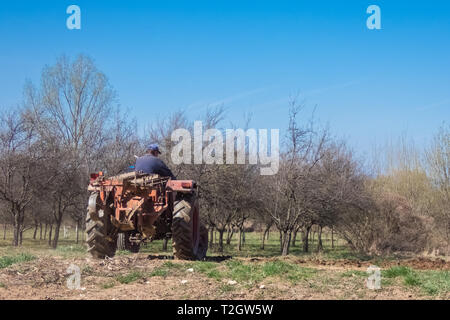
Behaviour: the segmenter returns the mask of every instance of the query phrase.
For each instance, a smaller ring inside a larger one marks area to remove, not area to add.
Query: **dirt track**
[[[247,285],[239,283],[232,285],[227,284],[227,278],[220,281],[210,278],[199,272],[190,272],[184,268],[183,261],[170,261],[180,266],[174,275],[142,277],[129,283],[120,283],[116,281],[118,275],[125,274],[132,270],[148,274],[164,265],[167,259],[150,259],[147,254],[128,255],[106,260],[97,260],[90,258],[77,258],[65,259],[55,256],[41,257],[35,260],[11,266],[0,271],[0,281],[3,285],[0,289],[0,299],[405,299],[426,298],[415,290],[393,285],[377,291],[369,290],[365,287],[365,278],[352,276],[347,278],[337,277],[336,274],[350,270],[365,271],[371,262],[336,260],[330,261],[317,259],[307,260],[290,257],[289,262],[320,270],[320,284],[308,278],[296,284],[267,278],[257,284]],[[418,269],[450,270],[450,263],[443,260],[416,259],[401,262],[401,264]],[[79,266],[82,272],[80,290],[69,290],[66,284],[68,276],[67,269],[72,264]],[[262,263],[275,259],[259,258],[241,259],[246,263]],[[385,268],[400,264],[396,261],[389,261],[378,266]],[[217,262],[219,266],[224,262]],[[450,299],[450,293],[446,297]]]

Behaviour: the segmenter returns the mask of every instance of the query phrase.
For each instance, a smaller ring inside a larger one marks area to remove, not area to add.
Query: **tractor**
[[[86,217],[86,227],[88,251],[97,258],[113,257],[117,249],[138,252],[141,245],[149,241],[172,238],[173,253],[175,258],[189,260],[201,260],[205,258],[208,246],[208,231],[200,221],[196,182],[192,180],[175,180],[157,175],[134,172],[129,172],[106,178],[101,172],[91,174],[88,189],[91,193],[88,203],[88,211]]]

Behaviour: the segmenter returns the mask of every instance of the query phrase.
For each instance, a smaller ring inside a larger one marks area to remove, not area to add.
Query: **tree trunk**
[[[214,237],[214,229],[212,226],[210,229],[209,244],[211,246],[213,245]]]
[[[262,239],[261,248],[263,251],[265,248],[265,242],[266,238],[268,241],[268,236],[271,225],[269,225],[269,227],[268,225],[264,231]]]
[[[47,237],[47,235],[48,223],[45,223],[44,238],[45,241]]]
[[[282,250],[281,255],[284,256],[288,255],[289,253],[291,237],[291,231],[289,230],[290,231],[285,231],[283,232],[282,243]]]
[[[224,229],[218,230],[219,232],[219,246],[218,250],[219,252],[223,252],[223,241]]]
[[[14,225],[13,223],[14,234],[13,238],[12,245],[17,247],[19,244],[20,230],[21,226],[20,223],[19,214],[17,213],[15,213],[14,218]]]
[[[78,220],[76,223],[76,244],[80,243],[79,242],[79,224],[80,224]]]
[[[332,226],[331,231],[331,248],[334,249],[334,230]]]
[[[36,240],[37,232],[38,228],[38,224],[36,221],[35,226],[35,227],[33,235],[33,240]]]
[[[62,221],[60,220],[58,221],[56,221],[55,231],[53,240],[52,244],[52,248],[55,249],[57,248],[58,240],[59,242],[59,237],[60,229]]]
[[[42,222],[40,222],[39,225],[40,230],[39,233],[40,233],[39,240],[42,240],[42,230],[43,232],[42,227]]]
[[[239,228],[239,232],[238,243],[237,250],[240,251],[241,251],[242,247],[242,228]]]
[[[260,249],[263,250],[264,250],[265,240],[266,236],[266,232],[265,230],[262,234],[261,243]]]
[[[318,243],[317,252],[319,252],[323,250],[322,235],[322,226],[319,226],[318,231]]]
[[[20,230],[19,235],[19,245],[22,246],[23,240],[23,234],[24,230]]]
[[[3,240],[6,240],[6,233],[7,229],[7,225],[5,222],[4,226],[3,235]]]
[[[48,245],[51,246],[52,242],[52,238],[53,224],[50,224],[50,227],[48,241]]]
[[[227,236],[226,244],[229,245],[231,244],[231,241],[234,234],[234,228],[230,228],[228,231]]]
[[[296,228],[294,231],[292,239],[292,247],[295,247],[296,245],[297,234],[300,228]]]
[[[305,252],[309,252],[309,242],[308,244],[309,239],[309,235],[311,227],[310,226],[306,226],[304,231],[303,234],[303,251]]]
[[[55,210],[54,213],[56,213],[55,217],[56,223],[54,236],[52,246],[53,249],[56,249],[58,244],[60,231],[61,226],[63,217],[64,211],[62,207],[61,198],[58,198],[58,206],[53,210]]]

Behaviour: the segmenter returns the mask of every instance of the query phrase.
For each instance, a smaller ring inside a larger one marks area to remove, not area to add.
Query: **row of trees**
[[[0,142],[0,201],[2,222],[14,226],[13,245],[20,245],[23,231],[35,227],[35,237],[39,227],[45,226],[44,238],[49,227],[49,245],[57,247],[61,223],[66,219],[71,219],[82,229],[87,196],[86,187],[90,171],[103,170],[109,175],[117,174],[134,162],[134,155],[142,154],[145,145],[151,142],[158,142],[164,151],[162,156],[179,178],[193,179],[198,181],[202,215],[210,231],[216,231],[219,236],[219,251],[229,242],[234,233],[238,233],[238,250],[241,246],[245,228],[251,223],[263,231],[262,248],[269,230],[278,229],[280,236],[280,253],[286,256],[300,233],[304,252],[309,250],[308,236],[313,228],[318,232],[318,250],[322,248],[321,234],[324,227],[331,229],[356,250],[371,253],[436,250],[449,254],[450,234],[449,169],[450,147],[449,128],[443,127],[428,150],[421,151],[404,143],[376,152],[387,156],[368,166],[355,156],[345,142],[332,137],[328,129],[317,127],[313,117],[306,121],[302,121],[306,112],[296,100],[292,100],[287,120],[288,128],[282,139],[279,170],[275,176],[262,176],[258,165],[242,164],[173,164],[170,156],[175,143],[171,139],[172,132],[179,127],[193,131],[193,123],[184,112],[176,112],[153,122],[142,137],[137,134],[137,125],[118,109],[114,92],[105,75],[97,69],[91,59],[81,56],[71,62],[63,56],[55,65],[44,68],[39,86],[28,83],[25,88],[24,104],[14,110],[4,112],[1,117]],[[203,118],[203,129],[222,128],[225,117],[222,107],[207,110]]]
[[[297,240],[297,234],[301,234],[303,250],[308,253],[310,233],[313,229],[317,230],[319,251],[323,248],[321,237],[323,228],[334,231],[355,250],[372,254],[379,254],[403,251],[414,252],[432,251],[449,254],[450,211],[449,198],[450,143],[448,127],[442,127],[429,148],[425,150],[409,146],[401,139],[396,145],[384,147],[376,151],[378,155],[384,155],[384,159],[375,158],[369,166],[357,157],[344,141],[333,138],[326,128],[315,127],[314,117],[303,123],[300,116],[305,110],[294,99],[291,103],[288,119],[288,129],[283,139],[279,172],[273,176],[261,176],[258,165],[217,164],[201,165],[171,165],[180,177],[199,181],[202,211],[210,230],[218,231],[218,247],[221,252],[225,243],[229,244],[234,232],[238,232],[238,249],[241,248],[243,231],[250,222],[257,225],[263,233],[262,248],[268,231],[276,228],[280,234],[280,251],[283,256],[289,254],[290,246]],[[171,162],[170,156],[174,143],[169,136],[174,128],[183,127],[192,130],[192,126],[181,111],[166,121],[156,124],[150,131],[150,136],[164,147],[167,163]],[[206,129],[220,127],[224,112],[220,108],[208,112],[205,117]],[[394,158],[403,159],[394,162]]]
[[[0,200],[2,207],[2,222],[12,225],[14,230],[13,245],[21,245],[23,232],[31,227],[35,228],[35,236],[38,227],[45,225],[45,235],[49,226],[49,244],[53,247],[57,247],[61,225],[64,219],[72,218],[78,226],[82,227],[85,212],[87,193],[86,189],[89,173],[99,168],[105,168],[111,173],[117,172],[132,160],[139,147],[132,122],[126,120],[115,105],[115,94],[105,75],[96,68],[92,60],[84,56],[80,56],[72,62],[62,56],[55,65],[45,67],[42,73],[41,83],[37,86],[27,82],[24,92],[24,103],[16,108],[4,111],[0,119]]]

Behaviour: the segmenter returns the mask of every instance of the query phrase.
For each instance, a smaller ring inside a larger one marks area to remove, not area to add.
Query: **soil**
[[[415,290],[393,285],[375,291],[366,289],[364,277],[352,277],[344,278],[336,276],[337,271],[358,270],[365,271],[372,262],[366,261],[303,259],[291,257],[287,259],[291,262],[322,270],[324,279],[319,284],[307,278],[296,284],[266,277],[261,283],[250,286],[238,283],[234,285],[227,284],[227,280],[219,281],[197,272],[189,272],[181,267],[177,274],[165,277],[157,276],[142,278],[127,284],[122,284],[115,280],[117,276],[135,270],[148,274],[165,263],[171,256],[149,256],[145,254],[134,254],[126,256],[117,256],[111,259],[99,260],[92,258],[64,258],[57,256],[44,256],[31,261],[18,264],[0,270],[0,299],[150,299],[421,299],[426,298]],[[417,269],[450,270],[450,262],[438,259],[414,258],[400,263]],[[67,280],[71,274],[66,271],[71,264],[81,267],[81,288],[74,290],[68,289]],[[243,258],[247,263],[258,263],[271,260],[271,258]],[[383,268],[398,265],[401,261],[387,261],[378,266]],[[231,257],[216,257],[209,259],[220,264]],[[172,263],[185,263],[173,259]]]

